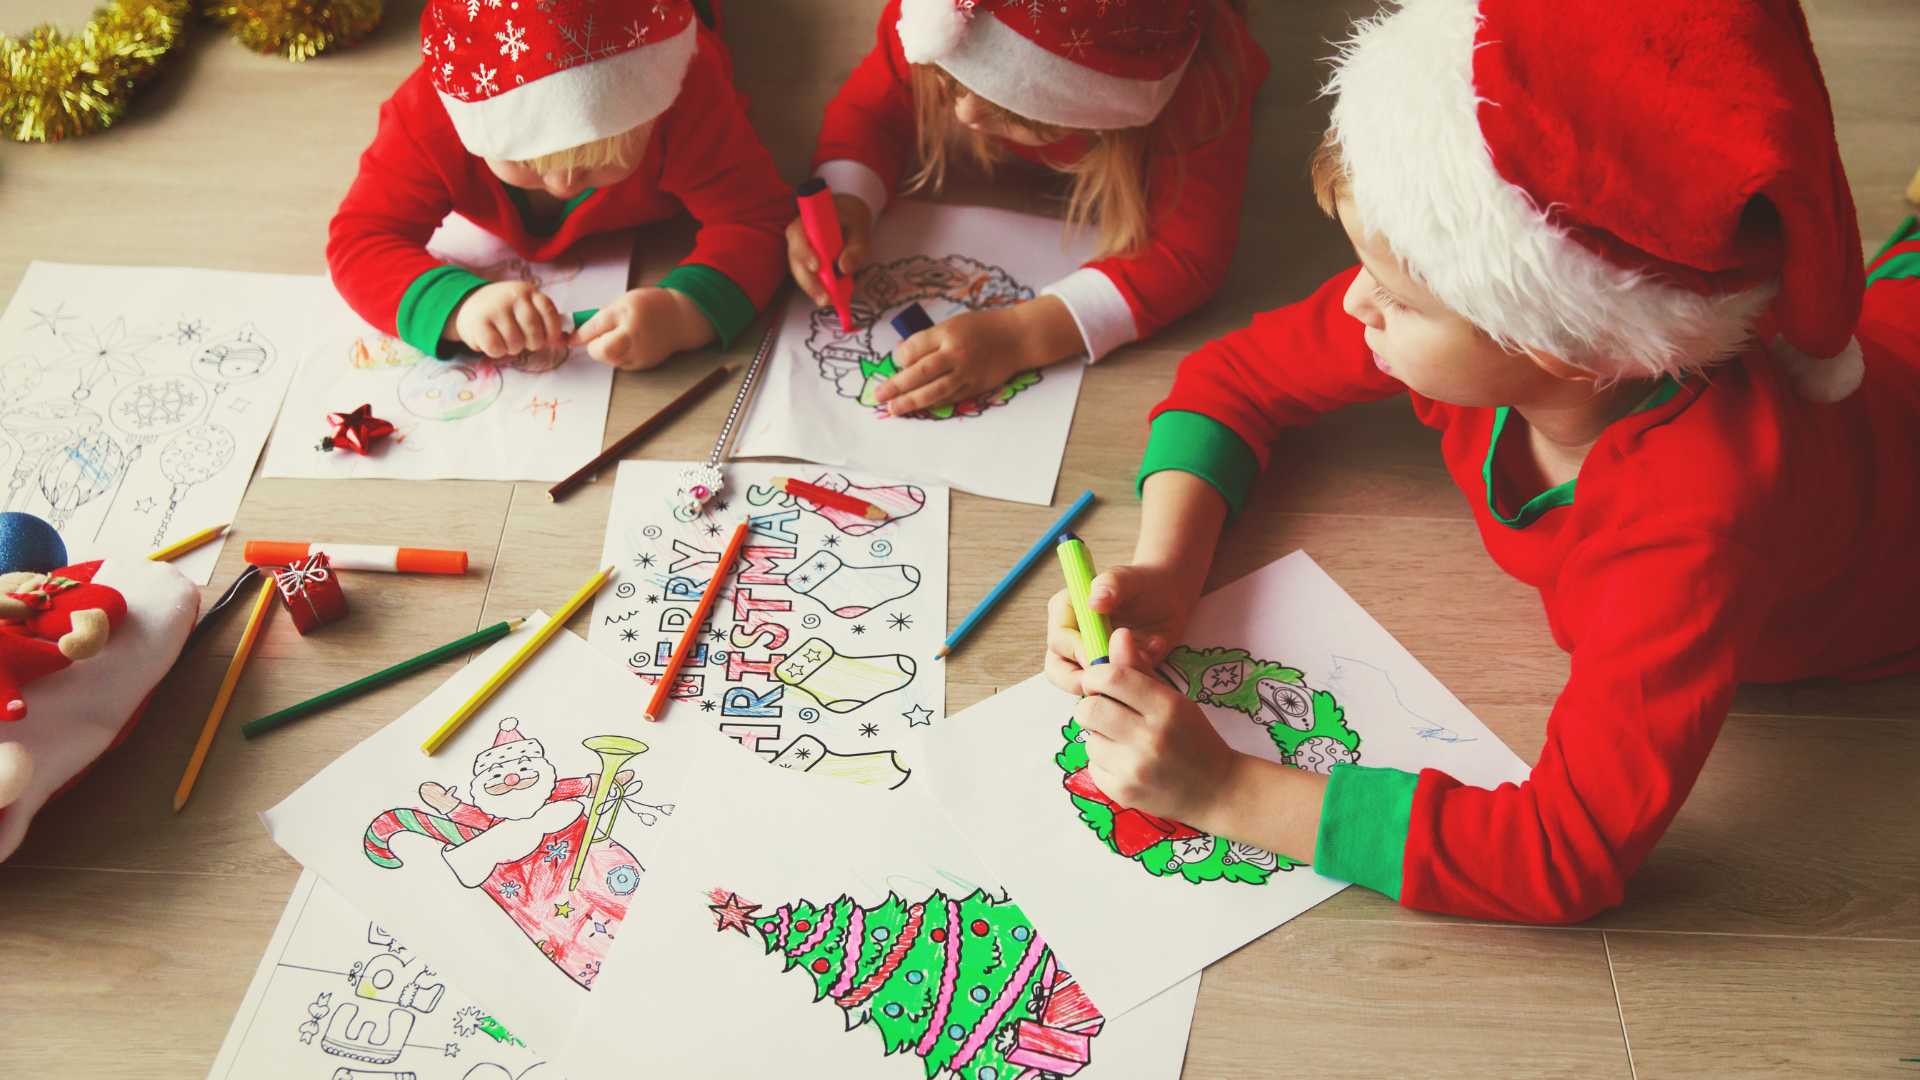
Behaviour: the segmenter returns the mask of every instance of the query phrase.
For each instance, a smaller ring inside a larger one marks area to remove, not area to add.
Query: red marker
[[[843,332],[851,332],[856,328],[850,311],[854,285],[851,280],[840,273],[837,263],[843,249],[842,228],[830,189],[824,180],[814,177],[798,186],[796,192],[799,214],[811,247],[820,261],[820,275],[839,317]]]

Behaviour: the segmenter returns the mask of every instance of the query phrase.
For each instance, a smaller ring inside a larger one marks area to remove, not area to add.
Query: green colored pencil
[[[469,650],[487,645],[509,635],[525,622],[525,618],[511,618],[292,706],[243,724],[241,729],[244,736],[250,738],[272,730],[312,713],[357,696]]]

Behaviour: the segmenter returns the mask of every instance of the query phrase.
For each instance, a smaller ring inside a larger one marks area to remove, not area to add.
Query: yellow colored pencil
[[[230,528],[230,524],[222,523],[197,532],[174,543],[152,552],[147,558],[151,561],[169,561],[198,548],[220,537]]]
[[[182,809],[190,796],[220,722],[229,705],[244,668],[269,614],[277,585],[274,575],[266,574],[263,579],[261,587],[229,666],[186,769],[173,797],[173,809],[176,814]]]
[[[454,734],[537,652],[564,627],[565,623],[602,588],[614,572],[614,567],[608,564],[589,580],[542,626],[440,726],[421,745],[422,752],[431,756]]]

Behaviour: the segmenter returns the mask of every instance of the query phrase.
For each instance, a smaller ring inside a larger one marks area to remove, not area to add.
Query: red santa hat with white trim
[[[429,0],[421,16],[422,53],[432,81],[464,146],[475,156],[522,161],[589,143],[633,129],[663,113],[676,99],[697,44],[696,20],[689,0]]]
[[[897,29],[906,58],[912,63],[938,65],[974,93],[1028,120],[1075,129],[1115,130],[1152,124],[1175,92],[1197,45],[1203,24],[1203,0],[903,0]]]
[[[495,767],[525,758],[545,758],[544,749],[540,741],[521,735],[516,717],[506,717],[501,720],[492,746],[476,755],[473,764],[473,770],[475,777]]]
[[[1332,126],[1358,216],[1441,301],[1508,347],[1543,352],[1608,377],[1691,371],[1736,352],[1758,331],[1778,334],[1769,347],[1808,399],[1839,400],[1859,385],[1863,367],[1855,329],[1865,286],[1854,208],[1834,137],[1831,104],[1796,0],[1407,0],[1358,25],[1334,64]]]

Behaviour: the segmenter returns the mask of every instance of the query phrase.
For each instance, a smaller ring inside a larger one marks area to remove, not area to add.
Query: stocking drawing
[[[910,595],[919,587],[921,576],[917,568],[907,565],[855,566],[847,564],[830,551],[821,550],[808,557],[802,564],[789,572],[786,579],[787,587],[820,603],[835,615],[847,619],[860,618],[873,609]]]
[[[902,654],[851,656],[838,654],[828,642],[816,637],[801,644],[775,670],[776,677],[782,682],[810,695],[829,711],[838,714],[849,713],[885,695],[902,689],[911,683],[918,669],[912,657]]]
[[[823,474],[810,482],[817,486],[855,496],[879,508],[889,516],[877,522],[860,515],[836,508],[819,506],[801,498],[800,505],[826,519],[837,530],[849,536],[864,536],[893,522],[913,515],[921,510],[926,502],[925,490],[908,484],[873,486],[853,484],[844,474]]]

